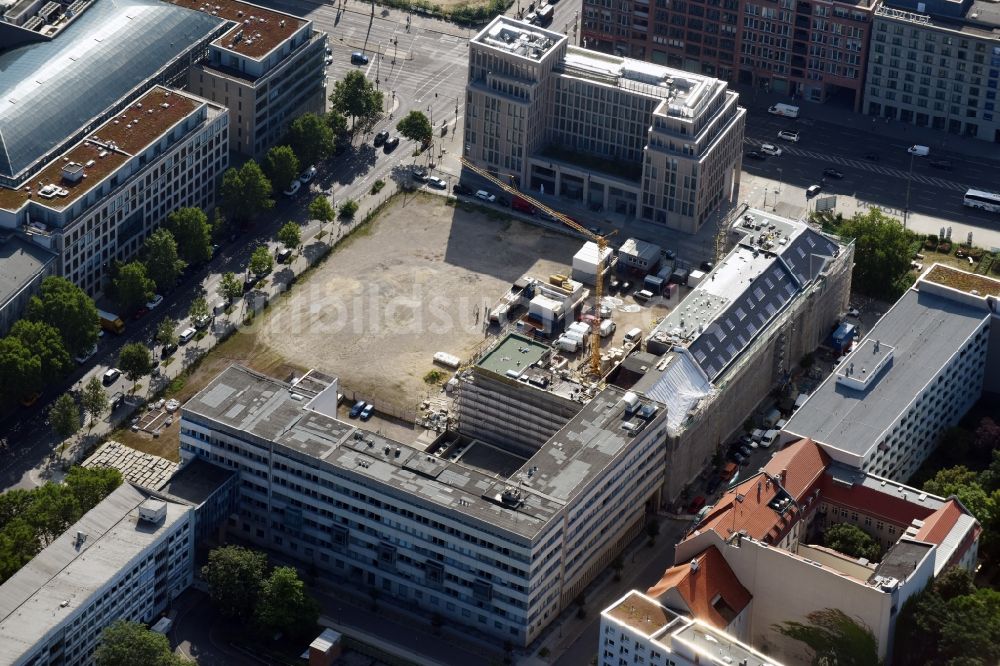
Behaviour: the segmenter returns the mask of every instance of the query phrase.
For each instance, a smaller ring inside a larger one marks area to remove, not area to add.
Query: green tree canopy
[[[87,468],[75,466],[68,471],[63,484],[75,497],[82,515],[94,507],[105,498],[122,483],[122,474],[115,468]]]
[[[334,132],[330,125],[321,117],[313,113],[305,113],[292,121],[289,127],[289,142],[294,153],[299,159],[303,167],[314,165],[325,159],[332,154],[334,146]]]
[[[203,317],[208,316],[209,312],[208,304],[205,298],[201,296],[199,296],[192,301],[190,305],[188,315],[191,319],[193,321]]]
[[[154,340],[161,345],[176,344],[178,338],[176,331],[179,322],[173,318],[168,316],[163,318],[157,327]]]
[[[233,272],[227,272],[222,275],[218,289],[218,294],[228,301],[232,302],[239,298],[242,294],[243,285]]]
[[[878,647],[875,637],[868,627],[853,619],[840,610],[832,607],[812,612],[807,615],[808,623],[789,621],[773,626],[775,630],[783,635],[803,643],[813,651],[812,666],[829,666],[833,664],[840,666],[879,666]]]
[[[401,135],[411,140],[419,142],[424,146],[428,145],[431,141],[433,136],[433,129],[427,116],[421,111],[413,110],[398,122],[397,128]]]
[[[274,205],[272,184],[255,161],[249,160],[240,169],[230,168],[224,174],[220,194],[223,207],[231,219],[238,222],[246,222],[251,220],[260,212],[271,209]]]
[[[342,80],[334,83],[334,89],[329,98],[331,103],[332,110],[352,119],[352,128],[368,128],[381,116],[384,105],[384,99],[382,93],[376,90],[375,86],[358,70],[351,70]]]
[[[325,115],[325,122],[330,129],[334,137],[335,149],[348,139],[348,126],[347,119],[344,114],[335,110],[333,110]]]
[[[149,374],[152,370],[153,366],[151,354],[148,348],[144,344],[136,342],[124,345],[120,350],[118,366],[125,375],[127,379],[133,383],[132,391],[134,392],[135,388],[135,384],[140,378]]]
[[[277,234],[277,238],[287,249],[293,249],[299,245],[301,241],[301,230],[298,224],[290,221],[283,225],[279,230]]]
[[[923,489],[930,493],[946,497],[956,495],[975,517],[985,524],[995,510],[988,494],[979,483],[979,473],[971,470],[963,465],[953,467],[939,470],[934,477],[923,484]]]
[[[131,262],[120,267],[114,283],[117,301],[124,311],[131,313],[137,310],[152,298],[155,292],[156,283],[148,277],[146,266],[139,262]]]
[[[101,417],[107,410],[109,405],[108,397],[100,379],[95,375],[90,378],[82,391],[81,400],[81,404],[83,408],[90,416],[89,426],[92,428],[95,421]]]
[[[823,545],[846,555],[856,558],[865,558],[873,562],[879,560],[881,554],[881,550],[877,542],[869,535],[857,526],[847,523],[838,523],[827,528],[823,534]]]
[[[270,252],[266,246],[262,245],[256,248],[253,252],[249,264],[249,269],[251,273],[259,278],[269,273],[273,268],[273,258]]]
[[[905,278],[910,269],[910,246],[912,235],[903,228],[899,221],[886,215],[878,207],[863,213],[857,213],[840,227],[838,234],[855,240],[853,284],[862,291],[873,296],[895,296],[899,290],[900,281]]]
[[[79,407],[70,394],[63,394],[55,401],[50,409],[49,416],[52,429],[60,439],[65,439],[77,433],[82,425]]]
[[[205,213],[201,209],[193,207],[187,207],[176,210],[168,216],[166,226],[176,241],[178,251],[180,258],[190,265],[198,265],[208,261],[212,255],[212,228]]]
[[[27,318],[47,323],[59,332],[69,353],[74,356],[88,352],[97,342],[99,322],[96,307],[93,300],[80,288],[65,278],[50,275],[42,281],[40,293],[30,299],[27,310]]]
[[[298,177],[300,165],[299,160],[292,148],[286,145],[270,147],[265,157],[264,164],[264,171],[275,190],[283,191],[288,189],[293,180]]]
[[[0,391],[6,401],[16,400],[40,391],[44,385],[44,381],[41,369],[41,361],[19,338],[12,336],[8,336],[0,339],[0,377],[5,378],[0,383]]]
[[[208,585],[211,599],[224,616],[245,621],[253,617],[266,571],[266,556],[262,553],[238,546],[231,545],[214,549],[209,554],[208,563],[203,567],[201,572]]]
[[[323,223],[332,222],[335,218],[335,212],[330,202],[325,195],[319,195],[313,199],[308,208],[308,213],[311,219],[315,219]]]
[[[19,339],[24,345],[39,361],[41,375],[44,381],[60,377],[69,371],[73,366],[70,356],[59,333],[55,328],[44,322],[21,319],[14,323],[10,330],[10,336]]]
[[[53,541],[82,516],[83,512],[76,497],[67,486],[54,483],[48,483],[34,490],[33,500],[27,514],[27,522],[32,525],[38,538],[42,541],[43,546],[47,545]]]
[[[255,618],[260,626],[268,633],[280,631],[290,636],[307,636],[314,633],[319,615],[318,603],[307,594],[304,584],[299,578],[295,569],[290,567],[278,567],[273,570],[271,574],[263,583],[256,607]]]
[[[169,641],[165,635],[152,631],[141,624],[123,620],[119,620],[103,629],[100,641],[94,654],[94,662],[96,666],[136,666],[140,664],[144,666],[180,666],[188,663],[171,652]]]
[[[181,272],[185,267],[185,262],[179,257],[177,243],[170,231],[164,228],[160,228],[153,232],[146,241],[144,246],[147,274],[153,281],[160,292],[166,292],[174,287]]]
[[[0,532],[0,584],[12,576],[33,558],[40,551],[42,546],[33,528],[26,519],[18,517],[6,524]]]

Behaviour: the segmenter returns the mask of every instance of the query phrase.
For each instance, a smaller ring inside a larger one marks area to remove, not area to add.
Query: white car
[[[780,130],[777,134],[778,138],[789,141],[794,142],[798,142],[799,138],[799,133],[796,131],[784,130]]]
[[[317,171],[315,166],[311,166],[301,174],[298,179],[301,184],[308,184],[316,175]]]
[[[856,308],[852,307],[847,311],[847,316],[851,317],[856,318],[860,317],[860,311]]]
[[[426,183],[432,187],[439,189],[446,189],[447,185],[446,181],[441,178],[435,176],[431,176],[426,179]]]
[[[186,344],[196,336],[197,332],[194,328],[187,327],[178,335],[178,340],[181,345]]]
[[[85,364],[86,362],[96,354],[98,347],[96,343],[89,351],[85,352],[78,356],[74,357],[74,361],[81,365]]]
[[[301,186],[301,182],[297,179],[292,181],[292,182],[287,189],[283,191],[283,194],[289,197],[294,196],[299,190]]]
[[[773,156],[779,156],[782,154],[782,150],[778,147],[773,144],[765,143],[760,146],[761,152]]]
[[[476,197],[482,200],[492,203],[496,202],[496,196],[484,190],[478,190],[475,194]]]
[[[150,310],[152,310],[159,306],[164,300],[163,295],[155,294],[153,298],[148,302],[147,302],[145,307]]]

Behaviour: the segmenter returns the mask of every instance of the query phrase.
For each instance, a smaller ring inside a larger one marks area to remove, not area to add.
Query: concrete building
[[[996,317],[996,299],[1000,292],[1000,281],[936,265],[899,299],[837,368],[811,395],[786,424],[782,436],[785,440],[808,437],[821,444],[832,459],[893,480],[907,480],[934,449],[941,431],[956,424],[978,399],[989,376],[995,376],[1000,363],[1000,343],[991,343],[991,324]]]
[[[0,587],[0,662],[14,666],[45,666],[49,664],[90,664],[102,630],[119,619],[150,623],[193,581],[193,520],[191,507],[156,498],[128,484],[122,484]]]
[[[633,590],[601,613],[600,640],[597,663],[601,666],[631,666],[635,664],[648,664],[652,666],[694,666],[705,665],[728,666],[782,666],[779,662],[750,647],[732,636],[699,620],[679,615],[650,597]]]
[[[686,613],[790,663],[809,661],[802,645],[774,631],[774,626],[788,621],[806,622],[809,613],[835,607],[867,626],[876,637],[880,659],[890,656],[896,617],[904,602],[949,566],[975,569],[981,526],[956,498],[945,499],[866,473],[834,460],[812,440],[800,440],[774,455],[763,470],[727,490],[676,549],[674,565],[648,593],[676,612]],[[825,528],[842,523],[852,524],[872,536],[885,553],[876,561],[851,557],[817,544]]]
[[[1000,29],[1000,6],[993,2],[978,0],[964,0],[960,2],[900,0],[880,3],[875,13],[872,35],[871,53],[868,60],[864,107],[868,114],[1000,143],[1000,114],[997,109],[997,87],[1000,80],[1000,47],[997,43],[997,34]]]
[[[581,40],[585,47],[697,73],[819,102],[837,97],[859,111],[862,103],[864,71],[875,0],[842,1],[800,0],[771,5],[745,0],[725,0],[716,4],[693,0],[660,0],[613,4],[602,0],[584,0]]]
[[[653,401],[610,387],[599,392],[542,445],[528,456],[504,445],[503,431],[490,441],[457,439],[451,432],[422,451],[337,420],[334,411],[322,407],[337,401],[315,400],[325,389],[293,386],[232,365],[183,406],[180,439],[182,459],[200,458],[239,472],[238,516],[231,527],[243,538],[318,568],[325,574],[367,585],[398,599],[516,645],[528,645],[620,551],[643,526],[646,513],[654,507],[663,472],[664,409]]]
[[[688,233],[695,233],[720,206],[734,204],[738,195],[745,113],[737,104],[738,96],[720,80],[625,58],[610,56],[569,45],[566,36],[500,15],[471,40],[466,106],[464,157],[527,191],[554,194]]]
[[[54,274],[57,262],[56,254],[11,234],[0,240],[0,334],[4,336],[25,309],[31,297],[39,292],[41,283],[46,276]]]

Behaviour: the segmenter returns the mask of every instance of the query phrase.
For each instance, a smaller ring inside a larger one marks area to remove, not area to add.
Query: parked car
[[[778,147],[773,144],[765,143],[761,145],[761,152],[768,155],[775,156],[779,156],[782,154],[782,150]]]
[[[766,160],[766,156],[761,153],[757,151],[750,151],[745,154],[747,158],[760,161]]]
[[[832,178],[837,179],[842,179],[845,175],[840,171],[833,168],[827,168],[823,170],[823,176]]]
[[[431,176],[426,179],[427,184],[434,188],[443,190],[447,188],[447,182],[441,178],[435,176]]]
[[[426,168],[417,166],[414,166],[411,171],[413,179],[419,182],[425,182],[428,176],[428,172]]]
[[[454,184],[452,188],[453,194],[458,195],[467,195],[472,194],[472,190],[466,186],[459,182]]]
[[[351,63],[358,65],[364,65],[369,63],[369,58],[363,53],[359,51],[354,51],[351,56]]]
[[[721,477],[715,474],[706,486],[706,491],[709,495],[715,493],[723,481]]]
[[[148,314],[149,308],[144,306],[137,309],[133,314],[133,320],[137,320],[141,319],[144,315]]]
[[[276,259],[278,263],[288,263],[291,259],[293,253],[291,249],[287,248],[281,248],[276,254]]]
[[[704,496],[696,496],[687,507],[687,514],[696,514],[706,505],[706,500]]]
[[[212,316],[208,314],[204,314],[194,319],[193,323],[194,323],[196,329],[201,330],[207,328],[210,324],[212,320]]]
[[[742,455],[738,450],[734,450],[729,452],[727,458],[738,465],[743,463],[746,459],[746,456]]]
[[[807,199],[815,196],[822,190],[821,185],[815,184],[807,188],[806,193]]]
[[[788,141],[793,142],[798,142],[799,138],[799,132],[795,131],[787,130],[779,130],[777,134],[778,138]]]
[[[119,369],[115,368],[110,368],[103,374],[102,381],[103,385],[109,386],[115,383],[120,377],[122,373]]]
[[[390,135],[388,131],[379,131],[375,136],[373,140],[373,145],[376,147],[381,146],[388,139]]]
[[[478,190],[475,194],[476,197],[482,200],[492,203],[496,202],[496,196],[490,193],[485,190]]]
[[[175,342],[171,342],[162,346],[161,353],[161,358],[166,358],[178,350],[178,346]]]
[[[752,455],[752,448],[745,444],[740,444],[737,450],[745,457],[748,458]]]
[[[359,416],[360,420],[365,421],[369,420],[373,416],[374,408],[373,404],[369,403],[364,407]]]
[[[178,336],[178,340],[181,345],[186,344],[192,340],[195,336],[197,332],[194,328],[188,327],[183,330]]]
[[[123,406],[125,401],[125,397],[123,393],[119,391],[114,394],[110,400],[110,406],[111,412]]]
[[[309,166],[299,177],[299,181],[303,184],[308,184],[316,176],[317,170],[315,166]]]
[[[357,418],[361,413],[365,409],[366,405],[365,401],[361,400],[354,404],[349,412],[349,418]]]
[[[301,188],[301,184],[299,180],[295,178],[291,183],[282,193],[286,196],[291,197],[298,193],[299,189]]]
[[[856,318],[860,317],[860,310],[854,307],[850,307],[847,313],[847,316],[851,317]]]
[[[395,149],[399,144],[400,141],[398,136],[394,137],[391,137],[386,140],[383,147],[384,152],[388,153]]]
[[[85,363],[96,354],[98,347],[96,343],[90,350],[80,354],[79,356],[74,357],[74,361],[82,366]]]
[[[145,307],[149,310],[153,310],[157,307],[163,302],[164,298],[161,294],[155,294],[151,300],[147,302]]]
[[[710,261],[703,261],[700,265],[700,271],[707,273],[712,271],[714,267],[714,263]]]

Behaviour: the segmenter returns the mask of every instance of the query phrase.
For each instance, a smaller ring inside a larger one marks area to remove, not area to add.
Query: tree
[[[900,282],[910,270],[910,245],[912,234],[906,231],[896,219],[887,216],[879,209],[875,208],[863,213],[857,213],[840,227],[840,234],[855,241],[853,284],[862,291],[872,296],[894,296]]]
[[[266,154],[264,162],[264,171],[275,190],[287,190],[290,185],[298,176],[300,166],[299,161],[291,147],[284,145],[271,147]]]
[[[989,520],[994,509],[988,493],[979,484],[979,474],[963,465],[939,470],[935,476],[923,484],[923,489],[928,492],[946,497],[953,495],[957,497],[982,524]]]
[[[54,432],[60,439],[64,440],[75,434],[81,427],[81,417],[79,407],[70,394],[63,394],[55,401],[50,409],[49,418]]]
[[[146,258],[145,262],[148,277],[152,279],[159,291],[164,292],[170,290],[175,285],[180,274],[186,266],[185,262],[179,258],[177,243],[170,231],[161,227],[153,232],[146,241],[144,246]]]
[[[101,417],[108,408],[109,402],[107,394],[103,387],[101,380],[95,374],[87,383],[84,387],[81,397],[81,403],[84,410],[90,415],[89,428],[92,428],[96,420]]]
[[[288,222],[280,228],[277,234],[277,238],[287,249],[293,249],[299,245],[301,241],[301,230],[298,224],[294,222]]]
[[[19,517],[12,520],[0,530],[0,585],[12,576],[40,552],[42,546],[32,527],[25,519]]]
[[[848,523],[838,523],[827,528],[823,534],[823,544],[827,547],[854,558],[864,558],[873,562],[880,558],[881,550],[878,544],[872,537],[856,526]]]
[[[359,207],[357,203],[351,199],[347,199],[340,204],[338,211],[339,217],[345,220],[352,220]]]
[[[247,222],[253,219],[259,212],[270,209],[275,205],[272,197],[272,185],[255,161],[249,160],[240,169],[230,168],[224,173],[220,194],[224,208],[228,213],[231,219],[238,222]]]
[[[44,385],[43,376],[41,370],[41,360],[28,349],[21,340],[13,336],[8,336],[0,339],[0,377],[5,378],[0,384],[0,390],[5,400],[15,400],[39,392]]]
[[[88,468],[74,466],[68,472],[64,482],[66,486],[76,499],[81,515],[92,509],[105,498],[122,483],[122,475],[117,469],[96,467]]]
[[[178,323],[176,320],[169,316],[162,319],[157,328],[155,336],[155,341],[162,345],[176,344],[177,340],[176,330]]]
[[[839,609],[829,608],[807,614],[808,623],[790,621],[772,626],[775,630],[783,635],[803,643],[813,651],[813,658],[811,662],[814,666],[879,666],[878,645],[873,633],[867,626],[854,620]]]
[[[273,259],[267,247],[262,245],[253,251],[248,267],[251,273],[258,278],[267,274],[273,269]]]
[[[137,310],[152,298],[155,292],[156,283],[148,277],[146,266],[139,262],[131,262],[120,267],[114,283],[118,303],[125,312],[133,312]]]
[[[347,138],[348,134],[348,126],[346,117],[338,111],[333,110],[325,115],[325,122],[330,129],[334,138],[334,150],[337,150]]]
[[[340,81],[334,82],[334,89],[329,98],[332,110],[352,119],[352,130],[359,127],[363,129],[372,125],[381,114],[384,106],[384,99],[382,93],[376,90],[372,83],[368,81],[362,72],[358,70],[352,70]]]
[[[986,416],[981,419],[975,432],[974,446],[978,454],[989,454],[1000,447],[1000,424],[990,417]]]
[[[176,241],[178,253],[183,261],[190,265],[198,265],[206,262],[212,258],[212,228],[205,213],[201,209],[193,207],[187,207],[176,210],[168,216],[166,226]]]
[[[204,297],[199,296],[193,300],[189,308],[188,314],[192,321],[196,321],[200,318],[207,317],[209,313],[208,303]]]
[[[401,135],[411,140],[419,142],[425,147],[430,143],[433,137],[433,129],[427,116],[422,111],[412,110],[405,117],[398,122],[397,128]]]
[[[332,222],[335,218],[335,211],[325,195],[319,195],[310,204],[308,208],[308,213],[310,218],[318,220],[321,225],[321,230],[324,223]]]
[[[313,165],[325,159],[332,154],[334,146],[334,132],[331,126],[324,119],[313,113],[305,113],[292,121],[289,127],[289,142],[293,151],[297,155],[303,166]]]
[[[55,328],[44,322],[21,319],[14,323],[10,330],[10,336],[19,339],[34,357],[39,358],[41,377],[45,379],[52,379],[62,376],[72,368],[72,363],[68,352],[59,333]]]
[[[131,343],[123,346],[120,351],[118,366],[129,380],[133,382],[132,393],[134,393],[137,381],[142,377],[149,374],[153,367],[151,355],[149,350],[143,343]]]
[[[58,537],[82,516],[79,504],[74,493],[65,485],[53,483],[48,483],[34,490],[33,500],[26,515],[26,520],[34,529],[38,539],[46,546]]]
[[[30,299],[27,310],[27,319],[44,322],[55,328],[62,338],[69,353],[74,356],[84,354],[93,348],[97,342],[99,321],[96,307],[93,300],[79,287],[62,277],[49,276],[42,281],[39,294]]]
[[[273,570],[261,587],[255,614],[256,621],[267,633],[282,632],[290,636],[308,636],[314,632],[319,615],[318,603],[306,593],[304,582],[299,578],[295,569],[290,567],[278,567]]]
[[[218,289],[218,294],[228,301],[233,301],[241,296],[243,287],[239,280],[233,272],[227,272],[222,275]]]
[[[245,621],[252,617],[259,597],[262,583],[265,579],[266,561],[266,554],[241,547],[232,545],[214,549],[209,554],[208,562],[202,569],[201,574],[208,584],[210,597],[224,616]]]
[[[139,623],[122,620],[118,620],[104,629],[101,634],[100,642],[94,654],[94,662],[96,666],[133,666],[140,664],[147,666],[176,666],[187,663],[171,651],[169,641],[165,635],[152,631]]]

